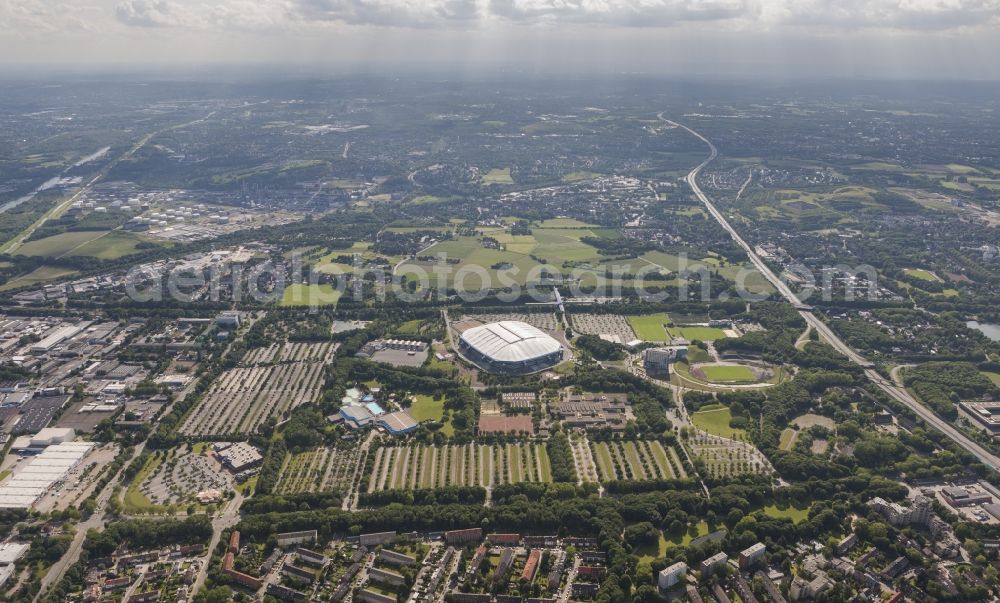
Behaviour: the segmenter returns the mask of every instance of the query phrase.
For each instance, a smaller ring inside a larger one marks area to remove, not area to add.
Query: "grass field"
[[[675,546],[687,546],[692,540],[709,534],[709,527],[706,522],[702,521],[689,527],[682,535],[675,536],[665,540],[665,546],[668,548]]]
[[[791,450],[795,440],[796,433],[795,429],[787,428],[782,431],[780,436],[779,447],[780,450]]]
[[[707,351],[693,345],[690,346],[688,346],[688,353],[687,362],[692,365],[694,364],[708,362],[712,359]]]
[[[793,506],[781,507],[774,505],[770,505],[763,508],[764,513],[770,517],[777,518],[787,518],[796,524],[808,519],[809,508],[797,508]]]
[[[669,321],[668,315],[664,313],[641,316],[628,316],[627,318],[638,338],[647,341],[667,341],[669,337],[664,325]]]
[[[513,184],[513,180],[511,176],[511,169],[509,168],[495,168],[491,170],[482,177],[482,185],[499,184]]]
[[[109,231],[82,231],[80,232],[65,232],[24,243],[18,250],[18,255],[52,257],[58,257],[69,253],[77,248],[105,235]]]
[[[108,233],[104,236],[92,240],[66,254],[71,257],[76,256],[94,257],[100,259],[112,260],[136,253],[140,243],[148,241],[132,233],[115,230]],[[172,242],[169,246],[173,246]]]
[[[682,337],[690,341],[700,340],[701,341],[714,341],[720,339],[726,338],[725,332],[721,329],[710,327],[704,327],[697,326],[693,327],[676,327],[668,329],[669,334],[674,337]]]
[[[940,280],[933,272],[922,269],[912,269],[908,268],[903,270],[906,275],[922,280],[932,282],[940,282]]]
[[[162,462],[162,456],[155,455],[151,457],[136,475],[122,496],[123,507],[126,512],[135,513],[147,513],[156,511],[161,508],[157,505],[153,504],[145,494],[140,489],[141,485],[148,479],[153,472]]]
[[[565,183],[572,183],[582,181],[595,179],[601,176],[601,174],[588,171],[576,171],[564,175],[561,180]]]
[[[708,433],[731,439],[738,439],[745,434],[745,430],[732,428],[729,424],[732,418],[729,408],[719,405],[711,405],[705,409],[691,414],[691,421],[697,428]]]
[[[423,252],[421,256],[445,257],[459,260],[458,264],[449,264],[445,269],[449,272],[444,277],[453,287],[458,279],[462,289],[479,291],[483,286],[501,288],[508,282],[523,284],[530,278],[537,278],[539,262],[532,257],[543,258],[547,263],[547,272],[559,272],[563,262],[595,261],[599,256],[597,249],[581,241],[582,237],[597,236],[593,229],[581,227],[566,227],[562,228],[538,228],[530,235],[511,235],[503,229],[484,229],[483,234],[496,239],[504,246],[503,250],[484,247],[479,237],[463,236],[436,243]],[[436,286],[435,264],[423,261],[411,260],[400,265],[396,274],[418,280],[425,274],[431,286]],[[487,282],[483,283],[484,274]]]
[[[435,421],[439,421],[443,418],[444,404],[444,399],[436,400],[431,396],[427,395],[417,395],[415,400],[408,410],[408,412],[415,420],[420,421],[430,420]]]
[[[796,426],[802,429],[808,428],[814,426],[821,426],[829,430],[834,430],[836,427],[836,423],[833,419],[819,415],[810,413],[807,413],[799,416],[793,419],[792,423]]]
[[[283,307],[304,306],[321,306],[336,305],[342,293],[329,284],[291,284],[285,288],[279,305]]]
[[[18,254],[23,255],[49,257],[92,257],[111,260],[120,258],[135,253],[139,244],[149,240],[131,232],[115,231],[92,231],[66,232],[25,243],[18,249]]]
[[[1000,373],[984,371],[983,370],[982,374],[992,381],[996,385],[1000,388]]]
[[[61,278],[72,276],[78,273],[76,270],[53,266],[47,266],[43,265],[28,274],[12,279],[0,287],[0,291],[11,290],[21,287],[37,285],[37,284]]]
[[[708,365],[700,367],[707,379],[712,382],[737,383],[753,382],[757,381],[756,375],[749,367],[737,365]]]
[[[553,218],[542,221],[538,226],[538,228],[582,228],[597,227],[597,225],[587,223],[571,218]]]

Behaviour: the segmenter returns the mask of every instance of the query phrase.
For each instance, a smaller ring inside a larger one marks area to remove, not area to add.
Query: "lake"
[[[987,323],[979,323],[976,321],[968,321],[966,324],[967,327],[978,330],[984,334],[990,339],[996,341],[1000,341],[1000,325]]]

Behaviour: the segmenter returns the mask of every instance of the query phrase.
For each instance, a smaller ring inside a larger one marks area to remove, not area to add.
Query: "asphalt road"
[[[874,370],[872,363],[840,339],[825,322],[808,310],[787,284],[778,277],[729,223],[698,185],[697,178],[701,170],[718,156],[718,151],[711,141],[689,127],[665,118],[660,114],[660,119],[688,132],[705,143],[710,149],[710,155],[687,175],[686,180],[692,190],[717,222],[727,231],[736,243],[742,247],[755,267],[777,290],[786,300],[797,308],[805,321],[816,330],[821,338],[853,362],[864,368],[866,376],[889,396],[908,407],[927,424],[941,431],[958,445],[994,470],[1000,470],[1000,458],[967,437],[946,421],[940,418],[918,401],[904,389],[887,380]]]
[[[106,524],[105,517],[108,503],[115,488],[118,484],[125,468],[143,452],[146,443],[141,443],[135,447],[131,458],[99,494],[96,499],[96,506],[94,511],[88,519],[76,525],[76,532],[68,550],[64,554],[49,570],[41,580],[40,588],[33,601],[39,601],[51,586],[60,580],[68,568],[74,564],[79,558],[87,533],[90,529],[103,530]]]

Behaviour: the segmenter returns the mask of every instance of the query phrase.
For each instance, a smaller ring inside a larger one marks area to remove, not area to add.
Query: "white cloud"
[[[125,25],[141,27],[180,27],[196,29],[216,29],[261,30],[283,27],[291,22],[292,4],[283,0],[274,1],[228,0],[215,4],[200,3],[196,4],[186,4],[176,0],[122,0],[114,8],[116,18]]]
[[[1000,15],[1000,0],[838,0],[834,3],[823,0],[762,0],[761,5],[762,20],[783,25],[796,25],[834,29],[855,28],[879,28],[909,30],[942,30],[993,24]]]
[[[254,30],[294,28],[335,23],[420,29],[435,28],[461,29],[499,25],[556,25],[567,24],[615,27],[665,27],[686,23],[735,23],[747,28],[819,29],[834,31],[849,29],[942,30],[995,24],[1000,18],[1000,0],[217,0],[208,3],[189,0],[122,0],[113,8],[116,19],[129,26]],[[37,0],[27,0],[36,4],[45,4]],[[12,0],[0,0],[9,6]]]
[[[480,22],[485,16],[485,2],[481,0],[296,0],[294,9],[298,17],[304,20],[333,21],[351,24],[365,24],[422,28],[448,25],[473,24]]]
[[[195,14],[176,2],[169,0],[125,0],[115,5],[115,15],[123,24],[141,27],[166,27],[195,26],[199,21]]]
[[[746,16],[754,11],[751,0],[491,0],[489,7],[490,13],[508,20],[521,22],[543,20],[625,26],[648,27],[664,26],[686,21],[714,21]]]
[[[77,31],[87,31],[92,29],[88,19],[90,7],[86,6],[41,0],[0,0],[0,31],[10,32],[20,35],[35,33],[61,33]]]

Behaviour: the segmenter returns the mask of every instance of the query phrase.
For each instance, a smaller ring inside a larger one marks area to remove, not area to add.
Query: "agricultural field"
[[[323,447],[296,454],[289,454],[285,459],[275,491],[276,494],[294,494],[308,492],[324,492],[335,491],[345,495],[352,490],[357,472],[365,457],[357,447],[342,449],[327,447]]]
[[[373,470],[368,483],[367,492],[392,489],[425,489],[449,486],[480,486],[485,487],[511,483],[552,481],[550,461],[545,447],[539,444],[528,444],[486,445],[469,444],[438,447],[434,446],[382,447],[377,450]]]
[[[271,417],[279,417],[298,406],[318,398],[325,380],[324,369],[331,361],[336,348],[332,342],[311,344],[277,344],[247,353],[248,363],[221,373],[211,385],[201,401],[188,416],[180,431],[187,436],[210,436],[253,433],[261,423]],[[300,356],[298,360],[279,360],[286,351]]]
[[[633,441],[592,442],[591,446],[599,475],[600,481],[674,479],[687,477],[682,462],[674,449],[665,447],[658,441],[637,440]]]
[[[644,341],[661,342],[669,340],[670,336],[668,334],[665,326],[670,320],[667,314],[663,313],[639,316],[628,316],[627,319],[632,329],[638,338]]]

